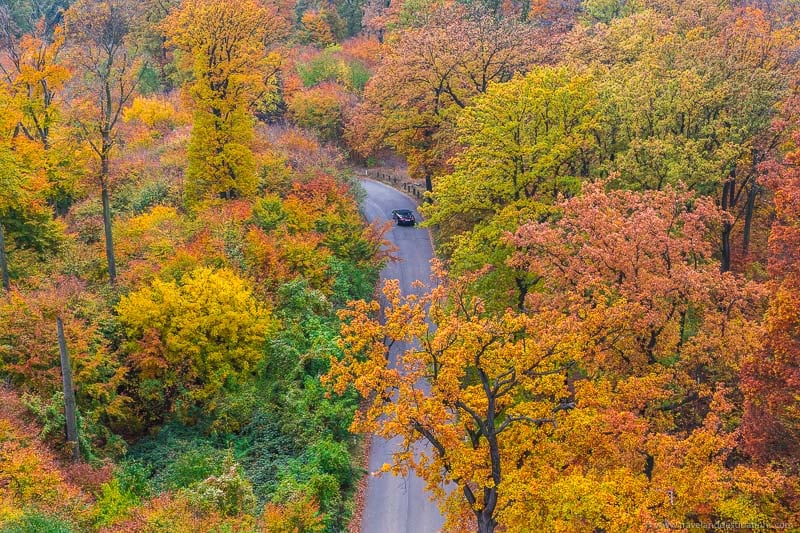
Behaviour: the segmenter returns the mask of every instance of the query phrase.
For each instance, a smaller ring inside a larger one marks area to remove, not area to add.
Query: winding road
[[[390,474],[369,477],[361,526],[363,533],[436,533],[443,527],[444,519],[435,502],[431,502],[424,488],[424,482],[411,472],[408,476],[396,477]],[[433,254],[429,231],[418,227],[394,227],[387,233],[387,237],[397,248],[400,261],[388,263],[381,274],[381,279],[398,279],[404,294],[417,293],[421,290],[411,286],[414,281],[420,280],[427,284],[430,279],[430,264]],[[416,202],[395,189],[381,183],[366,179],[361,182],[368,195],[362,209],[369,222],[391,220],[392,209],[409,209],[414,211],[417,221],[421,219],[416,209]],[[384,463],[392,463],[392,453],[400,447],[401,439],[386,440],[374,435],[371,442],[368,471],[377,472]],[[390,364],[395,365],[397,355],[403,348],[398,346],[389,353]]]

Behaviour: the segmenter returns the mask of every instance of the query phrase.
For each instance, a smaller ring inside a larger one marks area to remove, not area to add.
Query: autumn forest
[[[377,533],[418,530],[419,509],[407,508],[407,524],[385,515],[378,530],[367,517],[377,506],[373,479],[418,479],[445,532],[603,532],[800,529],[800,3],[781,0],[0,0],[0,533],[157,532]],[[414,206],[416,225],[400,228],[372,191]],[[377,442],[396,442],[389,462],[371,468]],[[422,244],[433,247],[433,261],[409,254]]]

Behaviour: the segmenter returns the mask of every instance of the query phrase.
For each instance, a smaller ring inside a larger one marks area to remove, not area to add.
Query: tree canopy
[[[800,340],[800,99],[800,4],[794,1],[662,0],[4,0],[0,6],[0,381],[0,531],[308,531],[327,533],[358,530],[360,517],[375,515],[367,475],[419,475],[434,503],[409,518],[440,512],[445,531],[636,531],[661,527],[795,528],[800,518]],[[389,463],[373,471],[369,434],[399,443]],[[417,199],[416,227],[392,227],[392,211]],[[413,281],[429,269],[408,253],[431,239],[434,277]],[[397,188],[391,207],[366,178]]]

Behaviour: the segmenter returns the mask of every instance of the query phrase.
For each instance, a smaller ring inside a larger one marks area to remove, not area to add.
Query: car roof
[[[399,214],[412,214],[411,210],[407,209],[398,209],[394,211]]]

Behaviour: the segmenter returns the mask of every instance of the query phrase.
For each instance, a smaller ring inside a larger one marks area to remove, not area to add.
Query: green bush
[[[291,458],[297,456],[301,450],[293,439],[281,431],[279,416],[275,411],[259,410],[254,416],[251,422],[242,432],[236,442],[237,455],[241,457],[240,462],[246,476],[250,479],[254,486],[254,492],[260,504],[266,503],[274,493],[280,472]]]
[[[349,70],[349,77],[347,85],[352,89],[356,90],[362,93],[371,76],[370,71],[361,63],[357,61],[351,61],[347,63]]]
[[[307,452],[310,457],[310,462],[321,472],[333,476],[336,480],[339,486],[349,488],[353,487],[359,476],[359,471],[353,467],[348,447],[343,443],[327,439],[318,442],[311,446]]]
[[[375,267],[359,267],[351,261],[333,258],[329,262],[329,267],[334,277],[333,292],[334,290],[333,301],[336,307],[344,307],[349,300],[369,299],[374,291],[379,275],[379,269]]]
[[[319,382],[318,378],[307,376],[302,387],[298,386],[287,393],[286,403],[288,412],[297,416],[286,416],[283,421],[282,430],[304,445],[309,446],[321,438],[329,438],[340,441],[353,443],[354,435],[348,431],[358,405],[357,395],[351,391],[340,397],[335,395],[327,398],[327,391]]]
[[[269,195],[256,201],[253,207],[253,221],[258,227],[267,232],[274,230],[283,224],[287,218],[287,214],[283,207],[281,199],[276,195]]]
[[[134,214],[141,214],[149,210],[153,207],[160,204],[165,203],[169,196],[170,192],[168,185],[162,181],[154,181],[143,184],[133,195],[131,199],[131,208]]]
[[[256,499],[251,482],[244,476],[241,468],[233,459],[230,453],[225,457],[220,475],[213,475],[195,484],[185,491],[190,502],[204,512],[215,511],[227,516],[236,516],[240,514],[252,514],[256,507]]]
[[[95,509],[95,525],[100,526],[109,526],[128,517],[130,510],[138,505],[141,500],[137,495],[125,489],[117,477],[102,485],[96,500]]]
[[[28,511],[21,517],[17,519],[0,526],[0,533],[73,533],[77,531],[72,524],[60,518],[49,515],[36,511]]]
[[[323,473],[314,473],[307,482],[308,491],[319,503],[321,510],[328,515],[328,523],[335,522],[340,520],[337,516],[342,505],[343,499],[342,489],[335,476]]]
[[[115,478],[118,482],[121,490],[132,495],[139,499],[147,498],[150,494],[148,480],[152,474],[151,469],[147,466],[137,461],[125,461],[118,466],[115,472]]]
[[[582,4],[583,10],[590,22],[600,22],[608,25],[612,20],[630,15],[638,10],[638,2],[627,0],[584,0]]]
[[[341,46],[330,46],[306,63],[298,63],[297,72],[305,87],[313,87],[327,81],[340,83],[352,91],[362,92],[371,75],[370,71],[360,62],[355,60],[345,60],[337,55],[341,50]]]
[[[220,463],[222,458],[222,453],[208,445],[196,444],[180,454],[157,477],[159,484],[169,490],[173,490],[187,487],[196,482],[205,479],[210,476],[221,473]]]
[[[246,383],[235,387],[235,390],[223,391],[215,400],[213,406],[206,409],[199,418],[198,427],[211,436],[218,437],[223,439],[228,435],[237,433],[252,420],[259,401],[259,392],[254,383]]]
[[[112,200],[112,210],[115,215],[130,213],[134,215],[145,213],[157,205],[177,205],[178,199],[174,195],[167,182],[159,179],[151,179],[146,181],[136,180],[124,184],[116,190]]]
[[[326,439],[318,442],[311,446],[298,458],[288,462],[286,467],[282,472],[275,496],[275,500],[281,503],[308,496],[312,497],[319,503],[320,509],[325,515],[326,532],[339,531],[343,529],[351,511],[345,504],[354,491],[355,481],[361,473],[352,466],[350,454],[346,445]]]
[[[192,428],[184,426],[178,422],[174,421],[163,426],[156,436],[144,438],[130,447],[128,455],[129,460],[137,462],[154,473],[149,482],[149,487],[152,492],[181,489],[221,472],[221,466],[226,452],[214,446],[214,440],[203,433],[199,427]]]
[[[77,396],[78,406],[77,417],[79,449],[83,458],[91,463],[101,458],[118,458],[124,455],[128,446],[122,437],[114,433],[103,416],[103,411],[106,406],[82,395],[80,389]],[[64,430],[66,422],[64,411],[64,398],[62,392],[56,391],[48,401],[35,394],[24,393],[21,398],[22,403],[41,426],[40,436],[41,440],[53,443],[65,444],[65,434]]]
[[[32,394],[24,393],[21,398],[22,403],[34,417],[41,426],[40,437],[43,441],[63,440],[64,427],[66,426],[66,419],[64,413],[64,396],[62,392],[58,391],[53,394],[49,401],[42,400],[39,396]]]

